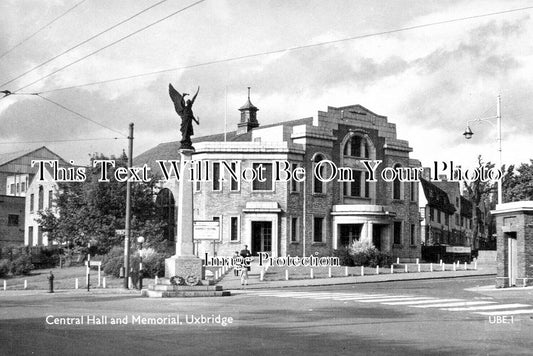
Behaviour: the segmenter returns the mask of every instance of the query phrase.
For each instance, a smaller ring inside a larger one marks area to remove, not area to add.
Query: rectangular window
[[[402,223],[401,221],[397,221],[395,222],[394,223],[394,244],[401,244],[402,240]]]
[[[26,184],[27,183],[23,182],[21,184],[21,191],[23,194],[26,190]]]
[[[445,225],[448,226],[449,224],[449,215],[445,213]]]
[[[410,200],[412,201],[416,201],[416,193],[417,183],[415,182],[411,182],[410,185]]]
[[[369,173],[367,172],[365,172],[365,197],[368,198],[370,197],[370,188],[369,186],[370,184],[368,180],[369,178]]]
[[[10,193],[11,195],[15,195],[15,186],[16,188],[15,184],[11,184],[10,187]]]
[[[31,194],[30,197],[30,212],[33,212],[34,210],[34,194]]]
[[[220,173],[220,162],[213,162],[213,173],[212,190],[215,191],[219,191],[221,190]]]
[[[239,233],[238,226],[239,224],[238,217],[231,217],[230,220],[230,240],[233,241],[238,241],[239,237],[238,235]]]
[[[201,184],[200,180],[197,180],[195,183],[195,192],[199,192],[201,189]]]
[[[17,183],[16,186],[17,193],[20,193],[20,183]]]
[[[49,190],[48,195],[48,208],[51,209],[53,204],[53,190]]]
[[[323,238],[324,218],[322,217],[315,217],[314,219],[313,230],[314,234],[313,235],[313,242],[323,242]]]
[[[38,209],[39,211],[43,210],[44,200],[44,190],[42,186],[39,187],[38,198]]]
[[[253,163],[253,170],[257,172],[262,172],[260,176],[258,173],[258,178],[253,181],[252,186],[252,191],[272,191],[273,185],[272,178],[273,180],[272,171],[272,163]],[[263,178],[263,181],[260,181],[259,178]]]
[[[437,223],[441,223],[441,212],[437,209],[436,208],[437,222]]]
[[[19,215],[13,214],[8,214],[8,226],[18,226],[19,224]]]
[[[33,246],[33,226],[29,226],[28,229],[28,244],[29,246]]]
[[[354,181],[351,182],[351,190],[350,195],[354,197],[360,197],[361,195],[361,174],[362,172],[354,170],[353,175]]]
[[[291,192],[299,192],[300,190],[300,186],[299,182],[298,182],[293,178],[295,177],[291,177]],[[292,169],[293,173],[298,167],[298,164],[294,163],[292,165]]]
[[[238,180],[233,178],[230,173],[230,190],[233,191],[238,191],[239,189],[239,182]],[[233,172],[237,172],[237,163],[235,162],[231,162],[230,165],[231,169]]]
[[[411,224],[410,237],[410,243],[411,245],[415,245],[416,243],[416,226],[415,224]]]
[[[434,209],[430,207],[430,221],[434,221]]]
[[[37,237],[37,245],[39,246],[43,245],[43,236],[42,227],[40,226],[38,226]]]
[[[291,242],[295,242],[298,241],[298,234],[299,236],[298,229],[299,231],[298,220],[299,220],[297,217],[293,217],[292,219],[291,217]]]

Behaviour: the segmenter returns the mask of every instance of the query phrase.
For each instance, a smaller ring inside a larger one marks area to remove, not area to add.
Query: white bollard
[[[214,279],[215,281],[218,280],[219,274],[218,270],[215,270]]]
[[[328,269],[328,277],[331,278],[332,276],[332,274],[331,265]]]
[[[349,273],[347,265],[345,268],[345,276],[349,276]]]
[[[421,266],[422,265],[418,264],[417,265],[418,272],[421,272]]]
[[[24,289],[27,289],[27,280],[24,280]]]
[[[443,260],[441,258],[440,263],[440,265],[443,265]]]
[[[313,279],[314,279],[314,271],[311,267],[310,272],[310,278]]]
[[[419,258],[416,258],[416,263],[418,266],[419,262]]]
[[[442,271],[445,271],[445,265],[443,262],[442,267]]]
[[[5,279],[3,282],[3,290],[6,291],[7,289],[7,282]]]
[[[158,283],[158,276],[155,276],[154,283],[156,286]]]
[[[101,285],[101,269],[99,265],[98,267],[98,287],[102,286]]]
[[[133,288],[133,285],[131,276],[129,277],[128,278],[128,288],[131,289]]]
[[[434,264],[430,263],[430,272],[433,272],[433,265]]]
[[[263,268],[260,272],[260,281],[263,281],[264,279],[264,274],[265,272]]]
[[[106,284],[106,277],[103,277],[103,281],[102,279],[103,284],[102,285],[104,289],[105,289],[107,285]]]
[[[474,263],[474,270],[477,270],[477,258]]]
[[[467,268],[467,262],[464,262],[464,269],[466,272]]]
[[[75,280],[75,289],[79,289],[79,281],[77,277]]]
[[[405,264],[404,269],[407,274],[408,271],[408,266],[409,265]]]
[[[456,265],[457,264],[453,263],[453,271],[456,271]]]
[[[394,272],[394,266],[392,263],[390,269],[391,270],[391,274],[395,273]]]
[[[361,266],[361,276],[364,276],[364,266]]]
[[[400,262],[400,260],[398,256],[396,263],[397,264],[401,263]]]
[[[287,270],[285,270],[285,280],[289,280],[289,271]]]
[[[376,275],[379,275],[379,264],[376,268]]]

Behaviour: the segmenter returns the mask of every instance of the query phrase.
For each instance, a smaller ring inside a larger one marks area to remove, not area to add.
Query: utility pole
[[[131,221],[131,184],[130,180],[131,172],[131,168],[133,164],[133,142],[134,124],[130,122],[129,129],[129,134],[128,139],[129,143],[128,154],[128,172],[126,186],[126,197],[125,230],[124,253],[124,289],[129,289],[130,253]]]
[[[498,143],[498,169],[502,169],[502,140],[501,117],[501,97],[499,94],[497,97],[497,124],[496,122],[498,137],[497,136]],[[503,189],[502,184],[503,176],[506,172],[502,172],[502,177],[498,181],[498,204],[503,204]]]

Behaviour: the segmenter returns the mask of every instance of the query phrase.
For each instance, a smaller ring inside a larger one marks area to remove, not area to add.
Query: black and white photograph
[[[0,355],[532,355],[533,346],[533,1],[517,0],[0,0]]]

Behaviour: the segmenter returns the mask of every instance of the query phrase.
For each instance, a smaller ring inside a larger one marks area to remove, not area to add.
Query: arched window
[[[166,223],[164,230],[164,238],[168,241],[174,241],[175,235],[175,228],[176,224],[175,213],[175,201],[172,193],[168,188],[164,188],[157,194],[156,201],[156,205],[158,208],[158,214],[161,220]]]
[[[360,134],[354,134],[345,144],[343,152],[345,156],[349,156],[363,158],[370,158],[370,150],[368,142],[366,138]]]
[[[399,179],[397,174],[397,178],[393,181],[392,191],[393,199],[399,199],[397,200],[403,199],[403,188],[402,183]],[[401,167],[400,163],[393,166],[395,169]]]
[[[38,197],[38,210],[43,210],[44,204],[44,191],[43,186],[39,186]]]

